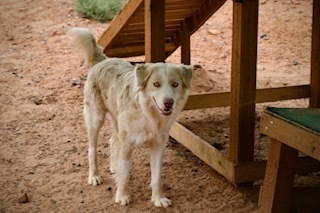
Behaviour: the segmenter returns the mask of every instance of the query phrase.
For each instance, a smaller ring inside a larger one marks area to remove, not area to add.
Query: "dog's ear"
[[[180,74],[183,84],[184,87],[188,89],[192,88],[191,87],[192,74],[192,70],[193,70],[191,66],[183,65],[179,65],[180,67]]]
[[[136,84],[138,88],[138,91],[142,90],[146,85],[148,80],[152,73],[152,69],[148,69],[149,67],[149,65],[147,64],[138,64],[135,66]]]

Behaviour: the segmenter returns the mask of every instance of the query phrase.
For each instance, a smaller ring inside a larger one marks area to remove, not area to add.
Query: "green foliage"
[[[107,21],[112,20],[115,15],[121,10],[123,4],[123,0],[76,0],[76,4],[77,12],[81,14],[84,18],[89,18],[104,22]]]

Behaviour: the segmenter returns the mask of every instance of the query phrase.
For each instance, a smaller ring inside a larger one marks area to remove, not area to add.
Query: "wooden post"
[[[180,31],[181,49],[181,63],[188,65],[192,64],[191,63],[191,59],[190,61],[191,56],[190,51],[190,42],[191,30],[190,21],[191,20],[187,19],[182,23],[182,30]]]
[[[310,92],[310,107],[315,107],[319,108],[320,106],[320,0],[313,0],[313,13],[312,34],[312,38],[311,59],[311,73]]]
[[[254,141],[255,119],[255,107],[256,85],[256,72],[257,50],[258,13],[259,0],[234,0],[233,7],[233,30],[232,51],[231,84],[231,109],[230,140],[230,158],[237,163],[250,161],[254,161]]]
[[[261,196],[261,205],[260,212],[264,213],[271,212],[279,212],[283,213],[290,212],[292,201],[292,197],[294,177],[295,166],[298,158],[298,151],[276,140],[271,139],[270,149],[269,154],[266,172],[264,180],[263,190]]]
[[[165,62],[165,0],[145,0],[144,8],[145,32],[145,52],[146,62]]]

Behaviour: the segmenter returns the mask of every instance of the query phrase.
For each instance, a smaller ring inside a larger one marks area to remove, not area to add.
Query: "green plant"
[[[112,20],[115,15],[120,11],[123,5],[123,0],[76,0],[76,6],[77,12],[81,14],[83,17],[88,18],[94,19],[102,22]]]

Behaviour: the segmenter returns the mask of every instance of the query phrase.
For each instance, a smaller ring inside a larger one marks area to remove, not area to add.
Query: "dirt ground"
[[[261,181],[248,188],[234,186],[178,143],[170,139],[165,156],[163,170],[163,181],[166,194],[172,199],[173,206],[165,210],[154,207],[150,201],[151,191],[149,187],[150,175],[148,149],[143,147],[139,148],[135,151],[131,176],[131,192],[134,203],[124,207],[114,203],[115,185],[109,173],[108,142],[111,129],[108,121],[101,132],[99,147],[99,163],[104,182],[98,186],[87,185],[87,138],[82,116],[83,84],[88,70],[81,62],[81,57],[70,43],[70,39],[64,35],[68,29],[76,26],[89,28],[98,38],[108,26],[108,23],[100,23],[82,18],[75,12],[74,0],[56,0],[48,1],[26,0],[0,0],[0,51],[0,212],[244,212],[258,212],[258,194]],[[312,0],[260,0],[258,64],[257,88],[305,84],[309,83]],[[199,29],[192,37],[192,65],[200,65],[204,68],[195,70],[192,93],[230,91],[232,1],[230,0]],[[229,107],[212,109],[188,111],[183,112],[179,119],[185,125],[198,135],[215,145],[219,144],[220,148],[226,155],[228,145]],[[257,104],[257,127],[260,113],[269,104],[280,106],[307,106],[307,100],[296,100],[276,103]],[[256,159],[265,158],[267,151],[267,139],[257,134]],[[179,52],[172,55],[167,61],[179,63]],[[25,194],[29,197],[26,203],[18,200]],[[308,182],[308,177],[302,180]]]

